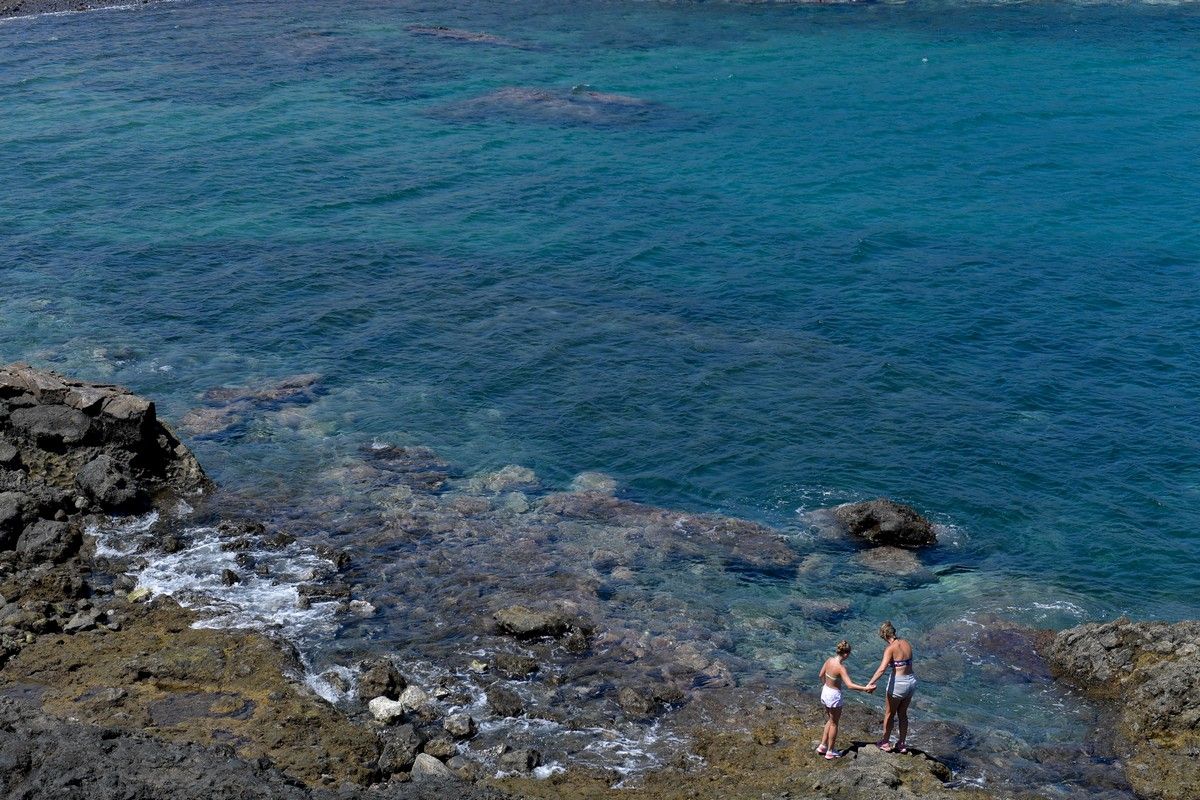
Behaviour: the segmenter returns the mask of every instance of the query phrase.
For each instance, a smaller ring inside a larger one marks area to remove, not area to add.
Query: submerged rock
[[[514,680],[524,679],[537,672],[539,668],[539,663],[537,659],[530,656],[506,653],[497,653],[494,660],[497,671],[502,677]]]
[[[506,87],[443,109],[441,115],[455,119],[472,119],[494,117],[507,117],[552,124],[605,126],[619,124],[634,124],[647,121],[653,117],[658,109],[657,105],[647,100],[627,95],[596,91],[583,85],[565,89],[551,89],[532,87]]]
[[[501,632],[523,639],[543,637],[558,638],[573,630],[587,629],[588,624],[569,614],[554,610],[536,610],[520,605],[514,605],[498,610],[493,616],[496,626]]]
[[[517,489],[536,487],[538,480],[533,470],[517,465],[510,464],[498,470],[473,477],[468,482],[469,489],[474,492],[479,493],[497,494]]]
[[[577,493],[592,492],[608,495],[615,495],[618,482],[611,476],[605,473],[594,471],[588,471],[577,474],[570,484],[570,490]]]
[[[483,32],[471,31],[443,26],[417,25],[408,25],[405,30],[416,35],[432,37],[445,40],[473,44],[479,44],[520,49],[529,49],[528,46],[499,36]]]
[[[932,572],[922,564],[918,557],[911,551],[887,545],[872,548],[855,555],[855,561],[875,573],[887,576],[902,578],[913,583],[933,582],[937,579]]]
[[[887,499],[882,498],[869,501],[838,506],[832,512],[834,517],[854,536],[873,546],[885,545],[904,548],[918,548],[935,545],[937,540],[932,524],[911,507]]]
[[[1183,800],[1194,797],[1200,783],[1200,686],[1200,621],[1188,621],[1171,624],[1160,622],[1135,622],[1122,618],[1111,622],[1085,624],[1060,632],[1043,652],[1056,674],[1081,688],[1086,694],[1111,704],[1118,716],[1117,729],[1132,753],[1126,758],[1126,776],[1139,796],[1159,800]]]
[[[321,376],[316,373],[303,373],[271,381],[265,381],[248,386],[211,388],[201,396],[205,406],[187,412],[180,421],[181,429],[193,435],[202,436],[219,434],[241,424],[253,413],[313,402],[321,392]]]

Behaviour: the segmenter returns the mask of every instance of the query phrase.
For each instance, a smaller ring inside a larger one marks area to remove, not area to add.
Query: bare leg
[[[820,749],[827,749],[830,745],[830,736],[832,721],[832,709],[825,707],[826,721],[824,725],[820,742]]]
[[[842,709],[840,708],[829,709],[829,713],[830,717],[828,725],[830,729],[830,733],[827,746],[830,751],[835,750],[835,744],[838,732],[838,725]]]
[[[899,703],[893,696],[887,694],[886,699],[886,705],[883,735],[881,741],[886,742],[890,741],[893,727]]]
[[[902,744],[907,740],[908,726],[908,720],[907,711],[912,699],[912,695],[902,699],[898,705],[897,711],[899,734],[898,744]]]

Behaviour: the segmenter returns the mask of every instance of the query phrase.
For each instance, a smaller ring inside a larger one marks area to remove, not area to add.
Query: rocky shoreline
[[[37,16],[47,14],[82,12],[112,8],[124,8],[134,6],[149,5],[156,0],[0,0],[0,19]]]
[[[537,476],[517,466],[463,480],[423,448],[377,447],[332,479],[356,489],[331,496],[323,511],[303,510],[309,524],[326,528],[344,511],[332,498],[360,493],[380,499],[381,563],[335,546],[313,545],[296,603],[302,610],[324,607],[370,624],[376,603],[404,601],[404,586],[372,587],[367,581],[400,555],[431,576],[447,553],[465,550],[482,563],[506,553],[523,561],[528,576],[517,593],[494,591],[494,579],[480,574],[477,607],[463,615],[463,594],[447,594],[445,608],[421,615],[413,604],[404,621],[417,649],[435,653],[422,632],[452,622],[486,646],[486,654],[438,675],[404,673],[392,659],[373,658],[320,676],[335,704],[315,694],[302,656],[285,640],[242,627],[213,625],[211,617],[141,587],[125,573],[147,563],[142,553],[181,554],[198,545],[172,521],[172,509],[202,507],[213,489],[193,455],[157,417],[153,404],[119,387],[85,383],[17,364],[0,369],[0,761],[0,797],[579,797],[637,796],[653,800],[689,797],[1008,797],[950,785],[952,770],[932,755],[892,756],[868,746],[878,721],[866,708],[848,708],[842,738],[855,742],[847,758],[829,765],[810,753],[823,720],[801,695],[777,694],[745,723],[747,696],[730,678],[727,651],[686,626],[651,641],[607,610],[603,600],[648,564],[678,554],[735,574],[807,574],[824,567],[800,556],[771,531],[744,521],[655,509],[616,498],[610,481],[597,473],[579,477],[571,491],[530,497]],[[544,756],[493,722],[513,717],[553,725],[582,738],[601,721],[620,720],[635,728],[667,713],[688,736],[674,760],[616,791],[617,773],[584,765],[535,773]],[[859,567],[897,585],[929,579],[914,550],[937,541],[933,528],[911,509],[886,500],[838,508],[832,515],[859,546]],[[276,580],[299,546],[289,531],[217,515],[205,529],[230,566],[211,578],[232,587]],[[287,409],[319,392],[315,376],[299,376],[267,388],[214,390],[184,423],[204,436],[226,431],[261,406]],[[1130,732],[1158,725],[1153,759],[1175,746],[1195,752],[1195,703],[1186,699],[1151,720],[1130,719]],[[153,510],[163,519],[142,529],[128,553],[98,547],[94,532],[114,515]],[[1060,634],[1048,656],[1065,676],[1079,673],[1068,653],[1109,633]],[[561,582],[554,560],[565,556],[544,544],[564,535],[584,553],[586,570]],[[1129,781],[1147,797],[1177,797],[1132,772]],[[1027,634],[1000,630],[994,647],[1007,648]],[[947,753],[965,733],[943,723]],[[419,583],[405,585],[426,602],[437,592]],[[657,599],[644,614],[674,614]],[[803,608],[801,614],[838,614],[837,609]]]
[[[1055,673],[1080,688],[1085,694],[1110,706],[1115,718],[1104,734],[1114,736],[1123,755],[1127,778],[1139,796],[1156,800],[1186,800],[1197,796],[1200,777],[1200,622],[1136,622],[1123,618],[1111,622],[1086,624],[1058,633],[1043,650]]]

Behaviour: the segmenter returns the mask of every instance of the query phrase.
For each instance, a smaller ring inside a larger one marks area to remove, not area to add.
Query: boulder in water
[[[517,748],[515,749],[508,749],[500,755],[497,761],[499,767],[502,771],[509,772],[523,773],[530,772],[541,765],[542,761],[540,752],[530,748]]]
[[[511,680],[522,680],[537,672],[540,666],[538,660],[530,656],[518,654],[499,653],[495,656],[494,661],[497,671],[501,676]]]
[[[559,638],[574,630],[590,630],[590,625],[567,613],[556,610],[537,610],[521,605],[512,605],[499,610],[492,616],[497,628],[502,633],[508,634],[520,639]]]
[[[839,506],[832,510],[833,515],[847,530],[850,534],[872,546],[881,546],[885,545],[904,548],[918,548],[932,546],[938,542],[931,523],[910,506],[886,499],[880,498],[869,501]]]
[[[388,658],[366,663],[358,683],[357,694],[360,700],[368,702],[372,699],[380,696],[393,700],[399,699],[400,693],[406,688],[407,683],[393,664]]]
[[[469,714],[460,712],[449,716],[443,721],[443,727],[446,732],[453,737],[459,739],[467,739],[473,737],[477,731],[477,723]]]
[[[515,692],[500,686],[491,686],[487,692],[487,699],[488,707],[496,714],[501,717],[518,717],[524,713],[524,704],[520,698]]]

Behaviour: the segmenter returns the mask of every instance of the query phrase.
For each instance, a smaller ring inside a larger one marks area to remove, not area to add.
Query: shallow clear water
[[[551,488],[590,468],[614,475],[624,496],[663,506],[747,516],[804,537],[810,510],[882,494],[911,502],[947,527],[933,566],[957,568],[932,585],[885,594],[848,583],[829,590],[856,603],[845,629],[865,644],[881,615],[916,633],[991,614],[1045,627],[1125,613],[1141,617],[1194,617],[1200,582],[1200,427],[1200,234],[1195,224],[1200,190],[1200,11],[1191,5],[910,3],[851,7],[753,7],[600,2],[577,3],[178,2],[140,9],[0,22],[0,355],[134,386],[178,421],[209,387],[319,371],[325,394],[301,411],[193,441],[203,461],[223,485],[271,496],[304,496],[324,470],[372,440],[428,444],[468,474],[514,462],[532,467]],[[998,712],[967,671],[947,672],[939,708],[982,723]],[[756,617],[787,614],[777,586],[741,582],[718,594],[718,604]],[[505,42],[475,45],[412,33],[414,22],[490,32]],[[683,597],[695,587],[667,571],[655,578]],[[586,89],[635,98],[593,98]]]

